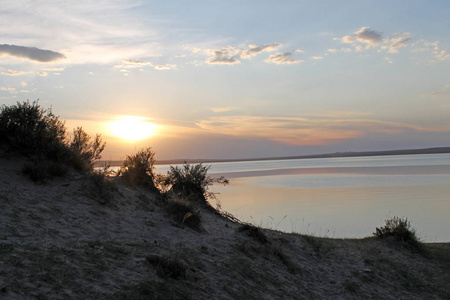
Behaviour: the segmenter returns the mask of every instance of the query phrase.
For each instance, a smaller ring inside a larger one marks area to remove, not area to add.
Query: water
[[[384,220],[396,216],[408,218],[422,240],[428,242],[450,242],[450,154],[428,154],[421,155],[383,156],[259,161],[212,163],[209,171],[212,176],[223,175],[230,179],[230,186],[213,186],[212,191],[217,192],[222,209],[242,220],[257,225],[287,232],[296,232],[336,238],[358,238],[371,236],[376,227],[384,226]],[[157,172],[165,174],[169,166],[157,166]]]

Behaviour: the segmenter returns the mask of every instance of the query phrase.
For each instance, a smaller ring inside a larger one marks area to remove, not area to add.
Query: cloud
[[[312,56],[314,57],[310,57],[315,60],[320,60],[324,58],[320,56]]]
[[[27,86],[27,83],[23,81],[21,81],[20,84],[22,86]]]
[[[37,73],[39,76],[44,77],[48,76],[48,73],[46,72],[41,71]]]
[[[175,69],[176,67],[176,65],[172,64],[167,64],[165,65],[158,65],[154,67],[157,70],[166,70]]]
[[[249,48],[251,49],[246,50],[242,50],[239,54],[241,58],[249,58],[253,56],[255,56],[261,53],[262,52],[266,51],[271,52],[269,51],[274,51],[278,48],[282,46],[281,44],[277,43],[272,43],[274,44],[267,45],[263,45],[259,46],[255,45],[249,45]]]
[[[445,50],[441,50],[439,44],[441,42],[437,41],[431,42],[423,40],[420,40],[413,44],[415,53],[416,52],[429,52],[439,61],[450,61],[450,53],[449,53]]]
[[[324,116],[308,117],[273,117],[251,116],[218,116],[203,120],[197,123],[198,127],[211,133],[247,138],[259,138],[295,145],[326,145],[335,143],[340,141],[369,136],[373,134],[380,134],[394,135],[406,132],[446,132],[450,130],[450,126],[436,127],[424,127],[412,124],[395,122],[383,121],[371,119],[352,118],[350,113],[348,118],[336,118]]]
[[[15,88],[7,87],[0,87],[0,91],[4,91],[9,93],[12,94],[16,94],[18,93],[16,89]]]
[[[405,47],[412,41],[412,38],[408,32],[400,32],[392,34],[390,37],[385,38],[380,32],[372,30],[368,27],[363,27],[352,35],[345,36],[340,39],[335,37],[335,40],[340,40],[345,43],[350,44],[356,52],[359,52],[373,48],[378,47],[378,52],[385,51],[392,54],[397,53],[400,48]],[[330,49],[327,51],[333,52],[337,52],[337,49]],[[347,48],[344,51],[348,52],[352,50]]]
[[[119,71],[124,72],[128,72],[129,69],[139,68],[148,67],[152,67],[157,70],[164,70],[175,69],[177,65],[173,64],[159,65],[155,65],[151,62],[147,61],[124,59],[123,61],[122,59],[122,64],[114,66],[114,68],[118,69],[122,69]]]
[[[275,54],[268,56],[270,57],[266,59],[265,62],[269,62],[277,64],[291,64],[303,62],[303,60],[297,60],[292,58],[292,53],[290,52],[286,52],[282,53],[280,52]]]
[[[235,107],[214,107],[210,109],[212,110],[210,111],[216,112],[214,113],[219,113],[232,111],[235,110]]]
[[[382,34],[379,32],[370,29],[370,27],[362,27],[361,29],[356,32],[352,35],[342,37],[342,41],[345,43],[353,43],[358,42],[367,44],[371,46],[373,46],[379,43],[383,40]]]
[[[28,47],[13,45],[4,44],[0,44],[0,55],[7,55],[15,57],[22,58],[34,61],[43,62],[52,62],[67,58],[63,54],[49,50],[40,49],[33,47]]]
[[[413,39],[410,37],[397,37],[399,38],[394,38],[389,40],[390,45],[382,46],[382,49],[387,49],[389,53],[397,53],[399,48],[407,46],[407,44]]]
[[[426,97],[441,98],[448,98],[450,95],[450,85],[446,85],[441,91],[433,92],[424,95],[422,95]]]
[[[231,46],[225,47],[219,50],[212,49],[208,49],[204,51],[209,57],[207,58],[206,63],[211,64],[237,64],[241,62],[240,59],[249,59],[263,52],[269,52],[274,51],[283,45],[278,43],[274,43],[272,44],[267,44],[259,46],[255,45],[248,45],[249,49],[244,49],[238,48]]]
[[[111,0],[103,1],[79,0],[75,6],[72,2],[43,0],[39,1],[18,0],[2,5],[2,14],[0,20],[0,34],[6,43],[16,45],[32,45],[41,49],[58,49],[58,54],[66,56],[65,64],[76,64],[93,63],[98,64],[113,63],[127,57],[145,57],[161,55],[162,51],[161,42],[163,38],[156,26],[149,25],[148,14],[133,13],[138,6],[145,5],[144,1]],[[157,16],[152,16],[152,23],[157,22]],[[44,59],[39,56],[40,60]]]
[[[332,48],[327,50],[329,51],[327,52],[335,53],[339,50],[337,49]]]
[[[230,47],[223,48],[220,50],[206,49],[205,53],[210,56],[206,61],[206,63],[211,64],[236,64],[241,62],[237,59],[239,50],[238,52],[235,47],[229,46]]]
[[[34,72],[17,71],[15,70],[9,70],[5,72],[1,72],[2,75],[11,76],[19,76],[29,74]]]

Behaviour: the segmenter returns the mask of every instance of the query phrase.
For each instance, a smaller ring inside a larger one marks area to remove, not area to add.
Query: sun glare
[[[145,121],[145,118],[132,116],[123,116],[117,120],[112,122],[110,126],[110,129],[113,135],[120,138],[133,141],[147,138],[154,135],[157,126],[149,122]]]

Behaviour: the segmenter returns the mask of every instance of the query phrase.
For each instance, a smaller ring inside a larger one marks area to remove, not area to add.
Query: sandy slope
[[[128,188],[118,180],[114,198],[103,204],[89,180],[75,172],[42,185],[32,183],[19,173],[24,160],[2,157],[0,161],[0,299],[450,299],[450,275],[448,262],[425,256],[397,244],[373,239],[355,240],[342,240],[324,239],[245,227],[213,212],[200,208],[203,230],[198,231],[184,226],[167,212],[165,201],[143,189]]]

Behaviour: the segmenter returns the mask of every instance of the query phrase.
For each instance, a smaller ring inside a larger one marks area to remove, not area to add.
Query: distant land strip
[[[429,154],[450,153],[450,147],[437,147],[433,148],[413,149],[380,151],[348,152],[341,152],[313,155],[294,156],[274,157],[256,158],[234,159],[182,159],[162,160],[156,161],[156,165],[171,164],[196,163],[204,163],[227,162],[254,161],[279,160],[292,159],[302,159],[323,158],[346,157],[375,156],[402,155],[425,154]],[[99,167],[109,164],[111,166],[121,166],[124,161],[99,161],[94,166]]]

